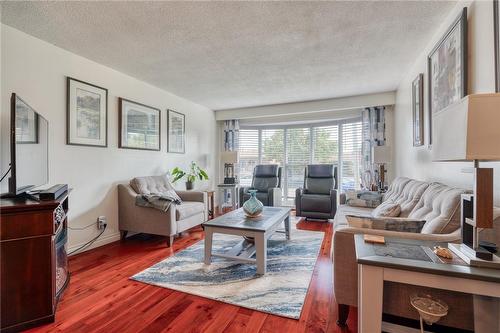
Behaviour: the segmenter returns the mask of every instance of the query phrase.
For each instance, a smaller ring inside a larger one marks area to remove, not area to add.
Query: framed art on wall
[[[494,36],[495,42],[494,40],[495,50],[495,76],[496,92],[500,92],[500,7],[499,0],[493,0],[494,18]]]
[[[119,98],[119,148],[137,149],[146,150],[152,150],[159,151],[161,148],[161,140],[160,136],[161,130],[161,110],[156,108],[122,98]]]
[[[185,115],[181,113],[171,110],[167,110],[167,116],[168,140],[167,144],[168,148],[167,151],[174,153],[185,153]]]
[[[67,144],[72,145],[77,145],[101,147],[107,147],[107,102],[108,90],[104,88],[69,77],[67,79]]]
[[[453,103],[457,102],[467,94],[467,9],[465,6],[461,13],[428,56],[428,81],[429,103],[429,144],[432,144],[432,115]]]
[[[424,143],[424,124],[423,119],[424,115],[423,94],[423,74],[419,74],[416,79],[412,83],[412,103],[413,125],[413,147],[422,146]]]

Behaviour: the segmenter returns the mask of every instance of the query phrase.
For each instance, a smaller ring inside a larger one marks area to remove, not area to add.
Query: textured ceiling
[[[215,110],[251,106],[339,97],[394,90],[405,72],[455,2],[431,2],[56,2],[2,2],[2,22],[65,49],[123,72]]]

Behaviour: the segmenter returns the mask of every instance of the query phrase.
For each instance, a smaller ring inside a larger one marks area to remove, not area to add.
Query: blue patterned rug
[[[131,277],[131,279],[158,286],[172,289],[256,310],[295,319],[299,318],[322,242],[324,233],[298,230],[292,225],[292,240],[286,242],[284,234],[275,234],[268,242],[268,254],[267,273],[263,276],[256,275],[256,265],[235,262],[216,257],[212,257],[212,264],[207,266],[203,264],[205,242],[201,241],[174,255]],[[213,252],[224,252],[241,241],[241,237],[226,235],[214,234],[213,245]]]

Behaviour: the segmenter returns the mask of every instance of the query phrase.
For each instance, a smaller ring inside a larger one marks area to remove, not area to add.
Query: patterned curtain
[[[224,150],[227,151],[233,151],[238,150],[239,146],[239,120],[227,120],[225,121],[224,122],[224,134],[223,138],[224,142]]]
[[[365,108],[362,113],[362,130],[363,142],[362,149],[363,165],[362,184],[365,189],[369,189],[373,183],[377,183],[375,168],[373,162],[373,146],[384,146],[386,141],[385,132],[385,107],[381,106],[379,107],[375,107]]]

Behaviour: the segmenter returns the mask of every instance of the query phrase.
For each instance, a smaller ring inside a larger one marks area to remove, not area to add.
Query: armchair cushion
[[[205,208],[206,207],[204,203],[195,201],[190,201],[188,202],[186,201],[181,204],[175,206],[176,208],[176,220],[179,221],[204,212]]]
[[[333,165],[329,164],[313,164],[307,166],[305,172],[304,184],[304,188],[306,189],[305,193],[324,194],[329,195],[331,190],[335,188],[335,184],[334,169]]]
[[[130,186],[139,194],[143,195],[158,194],[167,193],[175,198],[175,200],[181,201],[181,198],[176,194],[175,190],[166,176],[147,176],[143,177],[139,177],[133,178],[130,182]]]
[[[346,215],[349,226],[357,228],[363,228],[385,230],[403,232],[407,232],[420,233],[426,221],[424,220],[405,218],[390,217],[378,218],[367,216]]]

